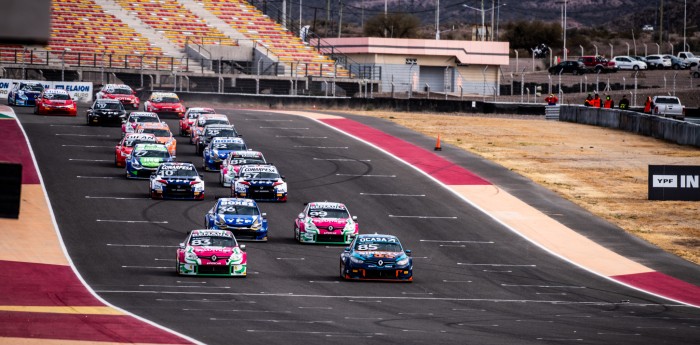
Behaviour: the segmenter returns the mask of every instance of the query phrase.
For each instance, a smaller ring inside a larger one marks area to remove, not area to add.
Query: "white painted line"
[[[424,256],[412,256],[413,259],[427,259],[430,257]]]
[[[342,176],[361,177],[381,177],[394,178],[398,176],[394,175],[381,175],[363,174],[336,174],[336,176]]]
[[[48,126],[53,127],[69,127],[84,128],[87,126],[83,125],[78,125],[60,124],[51,124]]]
[[[290,258],[278,257],[275,259],[280,260],[302,260],[302,261],[306,259],[302,257],[303,258]]]
[[[110,137],[110,135],[106,135],[88,134],[66,134],[56,133],[55,136],[69,136],[88,137]]]
[[[348,147],[347,146],[343,147],[336,147],[318,146],[312,146],[300,145],[296,145],[292,147],[299,148],[308,148],[327,149],[348,149]]]
[[[486,264],[470,263],[457,263],[457,265],[474,266],[483,266],[504,267],[536,267],[536,265],[524,264],[490,264],[484,263]]]
[[[144,197],[138,197],[140,198],[134,197],[119,197],[99,196],[85,196],[86,199],[105,199],[124,200],[151,200],[150,198]]]
[[[162,224],[168,224],[168,221],[144,221],[124,220],[106,220],[98,219],[95,221],[99,222],[103,222],[120,223],[143,223]]]
[[[453,308],[450,310],[455,311],[476,311],[485,312],[488,310],[483,309],[465,308]]]
[[[514,271],[508,270],[482,270],[483,272],[500,273],[511,273]]]
[[[67,144],[63,144],[62,147],[73,147],[92,148],[114,148],[114,146],[102,145],[85,145]]]
[[[404,312],[400,312],[396,314],[399,315],[419,315],[432,316],[435,314],[431,313],[418,313]]]
[[[97,159],[74,159],[72,158],[68,160],[71,161],[76,161],[93,162],[113,162],[113,160]]]
[[[537,340],[550,341],[560,341],[564,342],[577,341],[584,341],[584,339],[580,338],[536,338]]]
[[[326,284],[336,284],[340,282],[336,281],[316,281],[310,280],[309,283],[313,283]]]
[[[261,126],[258,128],[263,129],[271,129],[288,130],[307,130],[310,128],[301,128],[283,127],[265,127]]]
[[[444,283],[470,283],[473,281],[469,280],[443,280]]]
[[[493,244],[496,242],[490,241],[482,241],[462,240],[435,240],[421,239],[418,241],[422,242],[439,243],[467,243],[488,244]]]
[[[176,281],[176,283],[185,284],[207,284],[207,282],[199,282],[183,281]]]
[[[210,320],[215,321],[242,321],[259,322],[282,323],[288,323],[311,324],[331,324],[336,322],[327,320],[318,320],[320,321],[312,320],[308,321],[300,320],[288,320],[266,319],[232,319],[214,318],[210,318]]]
[[[456,219],[459,217],[453,216],[421,216],[401,215],[391,215],[390,213],[389,217],[394,218],[405,218],[426,219]]]
[[[567,293],[561,292],[545,293],[541,292],[537,292],[536,295],[563,295],[561,296],[567,295]]]
[[[327,300],[330,299],[342,299],[351,302],[381,303],[382,300],[393,301],[415,301],[419,300],[430,301],[471,302],[484,302],[525,304],[529,303],[540,304],[565,305],[615,306],[620,305],[658,308],[659,306],[670,307],[683,307],[696,309],[694,307],[683,303],[673,304],[645,303],[629,303],[594,301],[539,300],[515,299],[489,299],[446,297],[420,296],[363,296],[341,295],[319,295],[284,293],[272,293],[260,292],[256,293],[246,292],[226,292],[172,291],[140,290],[94,290],[98,293],[123,294],[159,294],[170,295],[187,294],[190,298],[194,296],[241,296],[271,298],[269,297],[300,298],[305,299],[314,298]],[[167,267],[171,269],[174,267]]]
[[[554,315],[557,317],[574,318],[590,318],[594,316],[589,315]]]
[[[366,162],[371,162],[371,160],[360,160],[356,159],[338,158],[313,158],[313,160],[332,161],[347,161]]]
[[[156,269],[173,269],[173,267],[171,266],[166,267],[150,266],[133,266],[123,265],[120,267],[125,268],[137,268]]]
[[[580,289],[586,289],[586,287],[584,286],[574,286],[554,285],[534,285],[514,284],[501,284],[501,286],[508,287],[527,287],[548,288],[559,288]]]
[[[249,121],[253,121],[272,122],[293,122],[293,120],[289,119],[261,119],[251,118],[247,118],[243,120]]]
[[[542,323],[552,323],[555,321],[551,320],[544,320],[526,319],[518,319],[514,321],[517,322],[525,322]]]
[[[461,326],[465,326],[482,327],[499,327],[499,325],[497,324],[471,324],[459,323],[456,325]]]
[[[105,245],[109,246],[120,247],[132,247],[153,248],[177,248],[178,246],[173,245],[167,246],[169,245],[153,245],[133,244],[116,244],[108,243]]]
[[[424,197],[427,195],[423,194],[392,194],[372,193],[362,193],[361,191],[360,195],[373,196],[385,196],[404,197]]]
[[[402,295],[433,295],[433,293],[427,292],[401,292]]]
[[[386,334],[380,333],[369,333],[365,334],[359,333],[343,333],[331,332],[309,331],[289,331],[267,330],[259,330],[249,329],[245,332],[266,333],[279,333],[302,334],[323,335],[329,337],[349,336],[358,337],[365,337],[382,336]],[[235,320],[234,318],[230,320]]]
[[[318,309],[331,310],[334,308],[330,307],[304,307],[301,306],[297,308],[300,309]]]
[[[137,286],[142,287],[153,287],[174,288],[189,288],[208,289],[230,289],[230,287],[228,286],[205,286],[183,285],[152,285],[140,284]]]
[[[261,313],[274,313],[291,314],[291,311],[285,311],[265,310],[245,310],[236,309],[232,310],[225,310],[223,311],[232,312],[242,312]],[[205,309],[183,309],[184,311],[197,310],[207,310]]]
[[[384,320],[384,318],[378,317],[349,317],[347,316],[343,318],[349,320]]]
[[[229,300],[207,299],[155,299],[156,301],[163,302],[189,302],[212,303],[239,303],[254,304],[258,302],[253,301],[245,301]],[[210,309],[200,309],[203,310],[212,310]]]
[[[468,246],[464,245],[448,245],[440,244],[439,247],[452,247],[461,248],[465,248]]]
[[[274,137],[279,138],[293,138],[310,139],[326,139],[329,137],[323,136],[283,136],[277,135]]]
[[[639,329],[664,329],[673,330],[678,329],[675,327],[663,327],[651,326],[647,327],[643,326],[637,326],[634,328]]]
[[[77,178],[84,179],[118,179],[122,177],[108,176],[86,176],[78,175]]]
[[[606,335],[623,336],[641,336],[641,334],[637,333],[610,333],[598,332],[597,335]]]

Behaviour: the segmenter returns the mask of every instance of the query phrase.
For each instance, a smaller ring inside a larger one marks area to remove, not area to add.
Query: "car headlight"
[[[195,263],[198,259],[197,255],[195,253],[191,252],[186,252],[185,255],[185,260],[188,261],[195,261]]]
[[[409,263],[409,259],[407,256],[406,258],[399,260],[396,263],[397,266],[404,266],[408,264]]]
[[[362,260],[353,256],[350,256],[350,260],[352,263],[359,264],[363,264],[364,262],[364,260]]]
[[[23,100],[27,100],[28,98],[24,93],[20,93],[18,94],[21,99]]]
[[[139,160],[137,159],[132,161],[132,167],[137,168],[141,168],[142,166]]]
[[[258,216],[252,224],[251,227],[252,230],[257,230],[261,229],[262,225],[261,218],[259,217]]]
[[[354,232],[356,228],[355,223],[351,220],[353,219],[348,219],[343,229],[343,232]]]
[[[237,253],[233,253],[230,257],[230,261],[233,263],[239,263],[241,262],[243,257],[241,254]]]
[[[318,232],[318,229],[311,219],[312,218],[307,218],[307,220],[305,223],[305,227],[304,227],[306,232]]]

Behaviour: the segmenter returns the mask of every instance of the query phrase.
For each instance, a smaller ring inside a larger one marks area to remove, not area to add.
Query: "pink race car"
[[[179,245],[177,250],[176,265],[176,272],[181,275],[229,276],[236,276],[245,277],[247,273],[247,255],[245,252],[245,245],[239,246],[232,232],[228,230],[194,230],[189,233],[185,241]]]
[[[299,214],[295,220],[294,229],[294,236],[296,240],[302,243],[343,244],[350,244],[359,232],[359,226],[357,222],[357,217],[350,215],[345,205],[341,203],[323,201],[325,202],[313,202],[307,203],[303,212]]]
[[[215,110],[211,108],[189,108],[186,112],[183,118],[180,119],[179,122],[180,131],[179,132],[180,136],[190,136],[190,126],[195,123],[198,118],[200,114],[214,114]]]

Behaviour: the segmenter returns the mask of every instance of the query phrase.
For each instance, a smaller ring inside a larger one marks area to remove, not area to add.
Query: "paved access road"
[[[504,228],[415,170],[373,148],[311,120],[294,116],[242,110],[225,110],[250,147],[259,150],[286,175],[290,190],[289,203],[262,203],[270,223],[269,243],[248,243],[249,276],[243,279],[180,277],[174,274],[175,248],[189,230],[203,226],[203,216],[218,196],[228,196],[228,190],[218,186],[218,174],[206,172],[207,194],[205,201],[154,201],[147,198],[148,181],[125,180],[123,170],[113,166],[114,148],[120,137],[119,127],[86,127],[84,117],[70,118],[32,115],[29,109],[16,109],[34,150],[63,240],[75,265],[88,284],[108,302],[208,344],[302,344],[353,343],[516,344],[570,343],[611,344],[696,344],[700,339],[700,311],[618,285],[559,260]],[[338,280],[338,258],[343,247],[300,245],[293,241],[292,223],[306,201],[329,200],[345,202],[360,222],[360,231],[396,234],[413,253],[415,281],[411,283],[347,282]],[[482,175],[491,171],[493,180],[510,181],[510,188],[530,197],[542,208],[551,208],[559,221],[605,226],[599,221],[528,182],[484,162]],[[178,160],[201,164],[187,138],[178,137]],[[678,261],[678,273],[698,278],[698,267]],[[592,237],[613,243],[627,237],[600,233]],[[412,132],[393,128],[411,141],[429,141]],[[623,253],[649,247],[636,241],[627,248],[618,246]],[[674,259],[662,254],[657,256],[672,264]],[[176,120],[169,119],[170,128],[177,128]]]

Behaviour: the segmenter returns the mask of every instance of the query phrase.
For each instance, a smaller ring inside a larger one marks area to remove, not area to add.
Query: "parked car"
[[[548,70],[550,74],[555,75],[562,73],[571,73],[575,75],[584,74],[586,71],[586,66],[582,62],[576,61],[563,61],[558,64],[549,68]]]
[[[598,55],[593,56],[583,56],[579,57],[578,61],[583,63],[588,71],[595,73],[602,73],[615,72],[617,71],[617,67],[613,61],[610,61],[602,56]]]
[[[647,25],[649,24],[642,26],[642,31],[651,32],[655,31],[654,30],[654,27],[651,25]]]
[[[685,62],[690,66],[692,67],[693,62],[694,63],[700,63],[700,57],[695,55],[691,52],[678,52],[676,56]]]
[[[648,55],[646,58],[648,66],[651,69],[664,69],[671,68],[672,64],[670,59],[665,58],[661,55],[657,54],[652,54],[654,55]]]
[[[668,59],[671,60],[671,68],[675,70],[684,69],[685,69],[689,68],[689,64],[677,57],[672,55],[663,55],[663,57]]]
[[[617,56],[613,58],[616,66],[620,69],[641,70],[647,70],[647,65],[645,62],[639,61],[629,56]]]
[[[694,64],[690,69],[691,71],[691,75],[695,78],[700,78],[700,64]]]
[[[630,57],[639,61],[641,61],[648,64],[646,59],[647,58],[643,56],[639,56],[634,55],[630,56]]]

